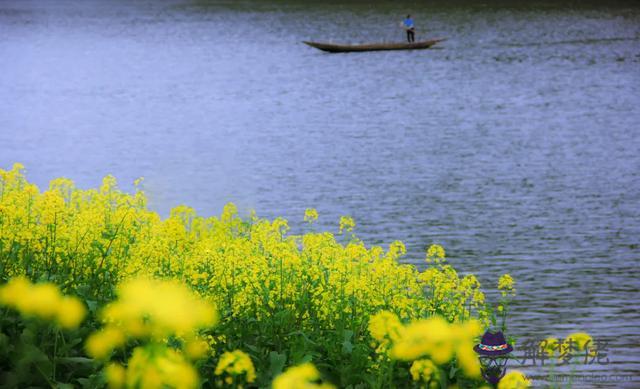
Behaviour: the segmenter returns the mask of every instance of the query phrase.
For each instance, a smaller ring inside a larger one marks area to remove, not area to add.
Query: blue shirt
[[[410,18],[408,18],[404,20],[404,24],[406,28],[413,28],[414,26],[413,20]]]

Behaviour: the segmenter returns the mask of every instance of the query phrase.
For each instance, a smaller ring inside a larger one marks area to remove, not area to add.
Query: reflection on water
[[[83,186],[96,185],[107,172],[116,175],[127,189],[135,178],[143,175],[154,207],[164,214],[174,205],[185,202],[204,214],[216,214],[227,200],[268,217],[286,216],[296,230],[306,207],[318,207],[324,227],[335,229],[340,214],[354,215],[360,236],[373,245],[402,239],[410,249],[406,260],[420,264],[427,245],[443,243],[457,269],[478,274],[488,289],[504,271],[514,274],[520,294],[510,328],[522,339],[586,330],[596,337],[612,336],[611,365],[589,368],[630,373],[640,370],[639,301],[640,171],[639,99],[640,79],[640,9],[624,3],[570,8],[537,1],[517,6],[501,4],[386,2],[226,2],[38,2],[4,1],[0,5],[0,165],[7,169],[14,160],[26,164],[31,179],[43,186],[53,177],[67,175]],[[301,41],[367,42],[403,40],[398,22],[408,11],[414,15],[420,37],[449,37],[440,50],[331,55],[304,46]]]

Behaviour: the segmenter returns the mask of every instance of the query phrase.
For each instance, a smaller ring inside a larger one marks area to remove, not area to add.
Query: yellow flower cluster
[[[94,358],[103,359],[109,357],[113,350],[122,346],[126,341],[126,334],[120,329],[113,327],[108,327],[92,334],[86,341],[85,346],[87,353]]]
[[[479,322],[475,320],[459,323],[449,323],[437,315],[427,319],[418,320],[399,328],[394,326],[393,331],[398,334],[396,338],[392,340],[389,353],[392,358],[407,361],[415,361],[426,356],[436,364],[441,365],[451,361],[455,357],[459,365],[463,370],[466,376],[476,378],[480,376],[480,363],[473,349],[475,339],[482,333],[482,328]],[[379,324],[381,316],[385,318],[385,323],[396,323],[397,317],[395,320],[389,317],[392,313],[386,312],[374,316],[370,325],[372,336],[377,339],[389,339],[386,335],[380,336],[383,332]]]
[[[561,345],[560,344],[557,338],[549,337],[551,338],[544,339],[540,344],[540,348],[546,353],[550,355],[554,354],[559,353]]]
[[[588,351],[590,355],[595,356],[596,352],[596,344],[594,344],[593,339],[590,335],[584,332],[577,332],[570,334],[562,341],[558,340],[557,338],[551,337],[544,340],[539,345],[542,351],[549,355],[561,355],[567,352],[580,351]]]
[[[410,369],[410,373],[414,381],[424,382],[427,388],[435,389],[440,387],[440,373],[438,368],[431,360],[427,359],[420,359],[413,362]]]
[[[429,247],[427,251],[426,258],[427,263],[436,262],[438,262],[445,259],[445,252],[444,248],[440,245],[434,244]]]
[[[305,210],[304,219],[305,222],[311,223],[315,222],[318,218],[319,216],[317,210],[313,208],[309,208]]]
[[[578,332],[570,334],[566,337],[566,341],[572,340],[576,346],[580,351],[584,351],[587,347],[592,346],[593,341],[592,337],[588,334],[583,332]]]
[[[190,358],[194,360],[200,359],[206,356],[211,350],[210,346],[208,342],[202,339],[196,338],[190,339],[185,341],[184,348],[185,354]]]
[[[523,389],[531,387],[531,382],[522,372],[515,370],[511,370],[500,380],[498,384],[497,389]]]
[[[86,345],[88,353],[95,358],[107,358],[113,349],[121,346],[129,338],[150,338],[157,341],[161,341],[169,336],[174,335],[189,339],[194,337],[199,329],[213,327],[217,321],[217,315],[213,307],[205,302],[184,286],[174,281],[164,281],[142,278],[126,281],[118,287],[118,300],[106,306],[101,313],[101,317],[106,326],[101,331],[94,334],[88,339]]]
[[[304,364],[290,368],[286,371],[275,378],[272,384],[272,389],[332,389],[335,387],[327,383],[319,383],[320,379],[320,374],[313,364],[309,363],[304,363]]]
[[[161,339],[174,334],[181,336],[192,334],[200,328],[213,327],[217,321],[217,314],[212,305],[207,303],[183,285],[175,281],[164,281],[141,278],[127,281],[118,287],[118,300],[106,306],[102,313],[103,320],[111,326],[120,327],[131,336],[136,337],[150,336],[156,339]]]
[[[57,286],[51,283],[33,284],[24,277],[19,276],[12,279],[6,284],[0,287],[0,305],[7,306],[17,310],[23,315],[29,317],[37,317],[46,320],[53,320],[61,327],[67,329],[77,328],[84,318],[86,313],[86,308],[79,299],[62,295]]]
[[[215,375],[229,374],[225,382],[230,385],[236,377],[243,376],[247,383],[251,383],[255,381],[256,377],[255,369],[250,357],[247,354],[240,350],[235,350],[231,352],[225,352],[220,359],[215,370]]]
[[[353,234],[356,224],[352,217],[340,218],[340,237],[324,231],[290,236],[288,222],[280,217],[273,220],[259,218],[254,214],[241,219],[234,204],[227,204],[219,217],[203,217],[187,206],[177,206],[166,219],[148,209],[142,184],[138,181],[133,195],[119,190],[115,178],[107,175],[99,188],[83,190],[67,179],[56,179],[42,192],[25,178],[22,166],[17,164],[10,171],[0,170],[0,254],[15,257],[0,268],[0,280],[25,275],[24,263],[29,263],[29,275],[34,278],[54,276],[64,281],[62,291],[81,291],[88,301],[105,307],[98,316],[105,326],[85,342],[86,352],[97,359],[108,359],[114,349],[123,347],[131,338],[146,345],[137,358],[159,368],[207,354],[209,350],[198,337],[199,329],[214,327],[218,320],[214,305],[223,323],[268,323],[287,315],[301,333],[332,333],[349,328],[358,334],[368,323],[373,337],[389,341],[385,356],[393,350],[399,358],[412,347],[408,337],[417,336],[411,324],[405,327],[399,323],[422,317],[441,316],[449,323],[419,322],[414,325],[441,326],[448,331],[442,339],[428,339],[441,357],[426,351],[415,358],[427,357],[437,364],[441,360],[454,358],[471,372],[473,363],[460,348],[461,339],[456,333],[467,331],[465,323],[475,317],[485,324],[484,296],[474,275],[461,277],[446,261],[444,249],[434,244],[426,254],[433,261],[424,271],[399,262],[407,250],[402,242],[392,242],[386,250],[379,246],[368,247]],[[184,341],[174,355],[161,348],[159,361],[145,347],[165,345],[169,336]],[[203,338],[220,352],[233,332]],[[124,371],[115,365],[109,368],[112,376],[130,380],[130,363]],[[307,209],[304,218],[311,223],[318,219],[317,210]],[[370,322],[369,316],[381,311],[395,312],[396,318],[383,314]],[[366,340],[363,335],[355,335],[353,342]]]
[[[516,291],[514,286],[515,282],[512,277],[508,274],[503,274],[499,279],[498,284],[498,288],[501,292],[502,296],[505,297],[509,294],[511,295],[515,295]]]
[[[426,261],[432,265],[419,275],[419,280],[427,285],[430,295],[427,304],[427,313],[431,315],[437,314],[441,315],[451,322],[466,320],[472,316],[472,308],[477,311],[479,318],[485,326],[489,319],[484,310],[480,309],[485,304],[485,295],[480,289],[480,284],[475,275],[470,274],[461,278],[453,267],[446,262],[444,249],[438,245],[433,245],[428,248]]]
[[[343,231],[352,232],[355,227],[355,222],[353,218],[348,216],[343,216],[340,218],[339,225],[339,232],[343,234]]]
[[[157,389],[164,388],[187,389],[197,388],[199,381],[198,374],[194,367],[178,351],[158,345],[150,345],[135,348],[126,368],[118,363],[109,364],[105,369],[105,376],[110,388],[114,389],[121,388],[140,388]]]
[[[103,329],[92,334],[87,340],[85,345],[88,355],[98,359],[108,359],[114,349],[121,347],[130,339],[137,339],[144,343],[134,349],[126,367],[116,364],[110,364],[105,369],[105,375],[111,388],[160,388],[167,387],[184,389],[197,387],[199,382],[198,373],[186,357],[199,358],[208,350],[208,343],[196,337],[200,329],[213,327],[217,321],[217,315],[213,307],[183,285],[173,281],[164,281],[145,278],[127,280],[117,287],[118,299],[104,307],[100,316],[105,325]],[[166,345],[166,340],[171,336],[183,339],[184,350],[173,349]]]
[[[354,236],[345,244],[338,242],[333,234],[324,232],[287,237],[288,221],[279,218],[271,221],[252,216],[244,221],[233,204],[227,204],[220,217],[202,218],[186,205],[174,208],[167,219],[148,209],[146,197],[140,186],[133,195],[119,191],[114,177],[106,176],[100,189],[79,190],[69,179],[58,179],[51,182],[48,190],[42,193],[25,179],[20,164],[9,171],[0,170],[0,219],[2,247],[28,247],[33,271],[37,274],[60,273],[70,280],[66,287],[72,290],[87,285],[95,300],[109,300],[114,283],[139,276],[179,279],[216,304],[226,318],[249,318],[260,320],[274,316],[275,311],[286,310],[293,312],[303,328],[319,319],[328,329],[340,321],[354,318],[366,323],[370,314],[386,309],[396,312],[404,319],[440,313],[450,321],[463,320],[485,301],[473,276],[461,277],[448,265],[428,269],[421,274],[414,266],[399,264],[398,259],[407,251],[401,242],[392,243],[387,252],[379,246],[368,247]],[[160,306],[153,301],[163,301],[159,296],[151,296],[140,284],[139,304],[168,310],[170,299]],[[3,269],[5,277],[24,273],[20,261],[12,261]],[[110,311],[113,320],[127,321],[127,312],[119,305]],[[349,216],[340,219],[341,231],[352,231],[356,224]],[[441,258],[445,254],[441,248],[432,250]],[[307,220],[315,218],[317,213],[309,210]]]
[[[374,339],[380,342],[387,340],[392,341],[397,341],[400,337],[403,326],[397,315],[387,311],[382,311],[372,316],[369,322],[369,332]]]

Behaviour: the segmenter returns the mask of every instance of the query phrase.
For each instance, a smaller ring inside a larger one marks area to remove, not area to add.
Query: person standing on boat
[[[407,40],[410,44],[411,43],[415,42],[415,30],[414,23],[412,19],[410,13],[403,22],[403,25],[406,31],[407,35]]]

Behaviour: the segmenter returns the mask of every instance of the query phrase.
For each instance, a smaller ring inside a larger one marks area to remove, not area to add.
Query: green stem
[[[39,364],[34,364],[34,365],[38,371],[45,379],[49,385],[52,389],[56,389],[57,388],[55,384],[51,380],[41,369],[38,365]]]
[[[55,334],[54,347],[52,362],[53,362],[52,373],[52,379],[55,383],[56,379],[56,375],[57,355],[57,350],[59,333],[59,329],[56,328]]]

